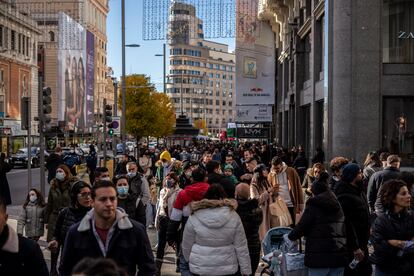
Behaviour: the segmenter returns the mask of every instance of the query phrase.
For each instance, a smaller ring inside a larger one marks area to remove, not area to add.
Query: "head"
[[[126,276],[128,275],[123,269],[119,268],[117,264],[111,259],[107,258],[90,258],[88,257],[83,259],[73,268],[72,275],[75,276],[86,276],[84,275],[93,276],[97,276],[101,275],[110,276]]]
[[[235,193],[235,198],[239,200],[248,200],[250,196],[250,187],[248,184],[244,183],[240,183],[236,186]]]
[[[384,168],[385,167],[387,166],[387,159],[390,154],[389,152],[382,152],[380,155],[380,160],[382,163]]]
[[[59,182],[63,182],[67,180],[72,177],[72,175],[69,168],[66,165],[62,164],[63,165],[59,165],[56,170],[56,178],[58,181]]]
[[[55,153],[60,155],[61,153],[62,155],[62,150],[60,146],[56,146],[55,151]]]
[[[387,166],[390,167],[396,168],[398,169],[400,168],[400,164],[401,160],[398,156],[399,155],[389,155],[387,158]]]
[[[207,173],[216,173],[221,174],[221,172],[220,163],[217,161],[212,160],[210,161],[206,164],[206,167]]]
[[[225,158],[225,163],[231,165],[233,164],[234,160],[234,158],[232,154],[227,154]]]
[[[193,161],[188,161],[188,160],[183,162],[182,167],[183,173],[188,180],[191,176],[192,171],[197,167],[197,163]]]
[[[229,176],[233,175],[233,166],[229,164],[226,164],[224,167],[224,175]]]
[[[243,152],[243,156],[246,161],[251,159],[254,158],[254,154],[253,150],[252,150],[248,149],[250,150],[246,150]]]
[[[126,166],[127,172],[127,174],[129,178],[133,178],[137,175],[138,171],[138,164],[137,166],[136,162],[128,162]]]
[[[95,171],[95,182],[101,180],[105,180],[110,181],[110,179],[109,170],[105,167],[97,167]]]
[[[89,144],[89,148],[90,152],[95,152],[95,148],[94,145],[91,144],[90,146]]]
[[[219,200],[227,198],[227,196],[223,188],[220,184],[212,184],[206,192],[204,196],[205,199],[214,200]]]
[[[40,192],[40,191],[34,188],[32,188],[27,195],[25,202],[23,205],[23,208],[26,208],[29,203],[29,202],[38,204],[38,205],[43,207],[46,205],[44,199],[43,195]]]
[[[411,199],[411,194],[408,189],[406,183],[401,180],[391,180],[383,184],[382,189],[381,197],[384,208],[390,211],[399,213],[399,211],[408,209],[410,207]]]
[[[122,158],[121,162],[128,162],[129,160],[129,155],[127,154],[123,154],[121,158]]]
[[[282,159],[278,156],[276,156],[272,159],[271,163],[272,167],[272,171],[277,172],[275,173],[279,173],[282,172],[283,168],[283,163]]]
[[[259,164],[259,166],[258,164],[253,172],[257,174],[259,179],[263,178],[267,178],[269,172],[267,167],[263,164]]]
[[[341,175],[341,170],[345,165],[349,163],[349,161],[347,158],[341,157],[336,157],[332,159],[330,163],[330,168],[335,176],[340,177]]]
[[[129,188],[128,177],[125,175],[119,175],[115,177],[114,176],[113,182],[116,186],[117,192],[119,198],[125,198],[128,196]]]
[[[87,183],[83,181],[76,181],[72,186],[70,192],[71,203],[73,207],[80,208],[90,208],[92,202],[91,197],[91,186]]]
[[[171,162],[171,156],[169,152],[167,151],[163,151],[160,156],[160,161],[162,162],[163,166],[168,166]]]
[[[207,151],[206,150],[203,154],[202,161],[205,165],[206,164],[212,160],[212,156],[211,152]]]
[[[8,217],[6,205],[6,203],[2,197],[0,197],[0,234],[4,232],[3,231],[7,223]]]
[[[329,180],[329,175],[327,172],[323,171],[322,171],[312,184],[311,190],[312,194],[316,196],[317,195],[327,191],[329,189],[328,178]]]
[[[253,173],[255,168],[256,168],[258,163],[256,159],[254,158],[250,158],[252,159],[247,160],[245,164],[246,164],[246,166],[247,170],[251,173]]]
[[[100,180],[95,182],[91,192],[92,200],[92,207],[94,208],[95,216],[100,219],[105,221],[109,221],[114,220],[116,216],[117,200],[117,193],[115,185],[110,181],[104,180]]]
[[[321,173],[325,171],[324,166],[322,163],[315,163],[312,167],[312,172],[314,177],[317,178],[319,177]]]
[[[201,169],[203,168],[198,167],[192,171],[191,178],[193,183],[202,182],[206,182],[207,177],[206,174],[205,170]]]
[[[364,162],[364,166],[367,166],[382,167],[382,163],[378,154],[376,151],[372,151],[368,153]]]
[[[348,183],[353,183],[353,184],[361,182],[363,177],[362,171],[359,165],[353,163],[349,163],[342,168],[341,180]]]
[[[176,173],[172,172],[169,172],[171,173],[168,173],[164,180],[164,186],[168,188],[174,188],[178,185],[179,181],[179,179]]]

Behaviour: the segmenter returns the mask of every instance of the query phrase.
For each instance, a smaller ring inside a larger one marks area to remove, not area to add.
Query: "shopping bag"
[[[308,270],[304,263],[304,259],[305,255],[302,250],[302,244],[300,239],[297,246],[288,246],[283,249],[288,249],[288,251],[283,250],[281,262],[281,276],[308,276]]]
[[[271,228],[276,227],[280,227],[282,226],[287,227],[293,224],[293,222],[286,204],[283,199],[279,196],[270,204],[269,203],[270,222],[270,226]]]

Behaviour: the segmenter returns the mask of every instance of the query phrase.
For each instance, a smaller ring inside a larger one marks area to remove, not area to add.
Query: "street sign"
[[[11,135],[11,128],[5,127],[1,127],[0,130],[0,135],[4,136],[8,136]]]
[[[237,128],[237,138],[256,139],[265,139],[269,138],[269,129],[265,128]]]
[[[121,130],[120,125],[121,121],[120,116],[113,116],[112,119],[112,124],[114,132],[113,134],[115,135],[119,135],[121,134]]]

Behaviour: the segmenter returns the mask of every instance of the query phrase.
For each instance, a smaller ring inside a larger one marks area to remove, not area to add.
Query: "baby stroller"
[[[284,240],[283,235],[286,234],[290,233],[292,229],[288,227],[276,227],[269,229],[264,238],[262,242],[263,255],[262,260],[268,265],[261,271],[260,275],[267,275],[274,276],[273,272],[269,269],[271,265],[271,258],[270,258],[275,250],[281,250],[283,245],[284,245]]]

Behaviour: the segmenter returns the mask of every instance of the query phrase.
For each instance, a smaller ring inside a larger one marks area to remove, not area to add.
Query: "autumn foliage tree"
[[[161,137],[166,136],[172,133],[175,122],[175,117],[174,108],[169,98],[165,94],[157,92],[154,85],[150,83],[149,78],[144,75],[133,74],[126,77],[126,132],[134,136],[138,141],[143,137],[151,136],[156,137]],[[119,107],[122,107],[122,93],[118,100]]]

